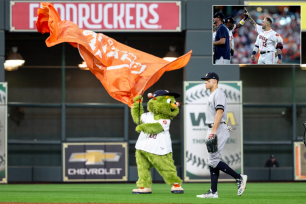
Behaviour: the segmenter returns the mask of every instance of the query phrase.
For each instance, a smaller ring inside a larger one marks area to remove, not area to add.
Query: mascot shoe
[[[133,189],[132,194],[151,194],[152,192],[151,188],[145,188],[141,187],[137,189]]]
[[[184,193],[184,189],[179,185],[181,184],[176,184],[176,183],[172,186],[171,191],[171,192],[176,194],[180,194]]]

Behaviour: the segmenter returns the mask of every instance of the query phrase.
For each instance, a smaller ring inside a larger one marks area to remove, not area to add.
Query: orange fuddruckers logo
[[[63,180],[67,181],[127,181],[127,143],[64,143],[63,148],[64,173]]]
[[[111,96],[117,100],[129,105],[131,107],[133,103],[133,98],[145,91],[155,83],[166,71],[170,71],[182,68],[189,62],[192,51],[171,62],[162,59],[132,48],[120,43],[113,39],[103,34],[81,29],[73,22],[66,20],[62,21],[59,15],[51,3],[41,3],[41,8],[38,9],[36,26],[38,31],[42,33],[51,33],[46,41],[46,45],[50,47],[60,43],[66,42],[79,49],[80,54],[86,63],[91,72],[97,77]]]

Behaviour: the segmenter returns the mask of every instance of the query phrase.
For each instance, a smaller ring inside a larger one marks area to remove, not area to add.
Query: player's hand
[[[244,20],[246,20],[249,16],[249,14],[245,6],[244,8],[245,11],[244,16],[245,14]]]
[[[251,60],[254,61],[255,59],[255,55],[251,55]]]
[[[216,134],[210,134],[209,137],[209,139],[213,139],[213,136]]]
[[[245,15],[249,16],[249,14],[246,8],[247,7],[244,7],[245,13]]]
[[[278,59],[277,64],[282,64],[282,63],[281,59]]]

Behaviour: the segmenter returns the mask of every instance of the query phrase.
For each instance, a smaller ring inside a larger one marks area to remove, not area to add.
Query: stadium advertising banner
[[[302,142],[294,142],[294,170],[295,180],[306,180],[306,148],[304,143]]]
[[[69,20],[77,24],[81,29],[85,29],[97,31],[131,31],[135,32],[140,31],[155,31],[159,32],[163,31],[172,32],[181,32],[181,1],[96,1],[89,2],[87,1],[69,1],[53,2],[51,1],[60,16],[61,20]],[[30,31],[37,32],[36,28],[37,10],[40,6],[39,1],[11,1],[10,6],[10,31]]]
[[[0,183],[7,183],[7,83],[0,83]]]
[[[205,122],[206,116],[206,108],[210,91],[206,89],[204,81],[198,82],[188,82],[184,82],[184,126],[184,149],[185,153],[184,174],[184,182],[210,182],[210,174],[209,167],[207,163],[207,157],[208,153],[205,141],[206,133],[207,135],[208,126]],[[242,132],[243,128],[242,113],[242,82],[238,81],[232,82],[220,81],[219,86],[224,92],[227,98],[227,119],[226,124],[232,127],[233,131],[231,132],[221,156],[221,159],[237,172],[243,174],[243,141]],[[232,177],[220,171],[219,181],[231,181]]]
[[[127,143],[115,142],[117,143],[63,143],[63,182],[71,182],[104,181],[127,181],[128,170],[127,169]]]
[[[244,4],[246,5],[250,5],[259,6],[263,5],[268,6],[266,5],[283,6],[288,6],[286,7],[295,6],[301,6],[301,19],[305,19],[306,17],[306,2],[304,1],[245,1]],[[306,31],[306,21],[304,20],[302,20],[301,23],[301,29],[302,31]]]

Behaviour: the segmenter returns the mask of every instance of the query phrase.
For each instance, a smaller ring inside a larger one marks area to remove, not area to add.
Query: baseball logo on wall
[[[0,183],[7,183],[7,96],[7,83],[0,83]]]
[[[184,102],[185,106],[184,113],[184,144],[185,156],[184,181],[188,182],[201,181],[210,181],[210,173],[207,158],[208,153],[205,142],[208,126],[205,121],[206,117],[206,107],[208,104],[208,98],[210,94],[210,91],[206,89],[204,81],[200,82],[184,82],[184,88],[185,92],[184,97]],[[232,82],[220,81],[219,86],[225,94],[227,99],[227,119],[226,124],[231,127],[232,131],[225,147],[221,155],[221,160],[229,165],[234,170],[238,173],[243,173],[243,150],[242,146],[243,142],[242,135],[242,82],[240,81]],[[219,181],[233,180],[230,176],[220,171]]]
[[[80,182],[81,181],[127,181],[127,143],[64,143],[63,146],[63,179],[65,182],[76,181]]]

